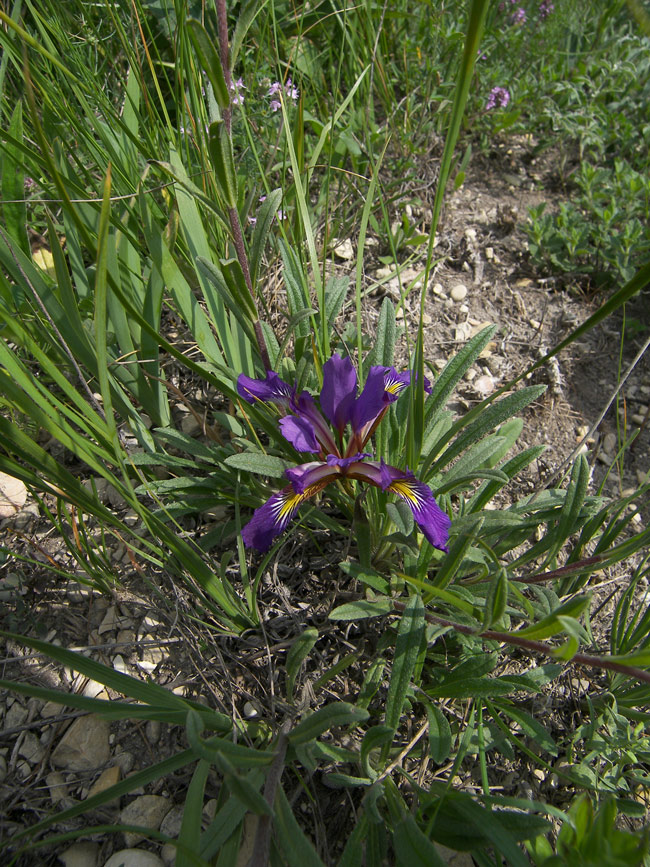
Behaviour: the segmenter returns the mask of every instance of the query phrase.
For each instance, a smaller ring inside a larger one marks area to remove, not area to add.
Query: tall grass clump
[[[461,14],[424,4],[318,4],[300,8],[281,2],[226,4],[54,3],[2,11],[2,225],[0,229],[0,471],[23,481],[69,552],[69,570],[50,563],[50,581],[70,579],[115,598],[133,582],[164,612],[174,603],[186,651],[201,655],[204,683],[228,690],[235,679],[223,659],[224,648],[240,666],[253,713],[236,712],[236,689],[220,704],[115,670],[100,658],[5,628],[4,638],[112,690],[109,701],[25,681],[2,680],[3,689],[118,721],[159,722],[183,730],[184,746],[93,796],[30,822],[0,844],[8,864],[26,863],[77,838],[108,838],[133,826],[100,823],[96,811],[178,774],[183,775],[181,828],[177,836],[137,827],[148,842],[172,844],[177,864],[445,864],[445,849],[468,851],[478,864],[543,864],[647,863],[649,844],[640,796],[647,787],[650,608],[635,592],[647,584],[649,531],[638,527],[649,485],[619,500],[592,493],[588,460],[580,454],[557,482],[518,498],[508,486],[541,456],[543,445],[517,448],[525,412],[545,386],[522,383],[530,369],[460,416],[448,406],[455,388],[494,335],[496,323],[475,334],[436,376],[424,352],[423,317],[445,191],[466,161],[457,149],[489,11],[485,0],[474,0]],[[384,299],[375,333],[364,330],[363,244],[369,225],[390,227],[391,156],[414,158],[407,144],[422,123],[415,101],[435,95],[439,169],[423,250],[419,318],[406,324],[407,357],[397,357],[399,320],[394,302]],[[574,731],[552,724],[545,702],[568,670],[590,678]],[[538,771],[572,794],[569,801],[505,795],[496,781],[505,765],[524,782]],[[306,599],[285,595],[290,627],[281,635],[265,588],[287,570],[314,583]],[[648,281],[646,264],[548,357],[554,355],[623,304]],[[329,248],[353,227],[358,236],[354,281],[335,273]],[[593,627],[609,572],[621,582],[607,644]],[[135,574],[125,576],[110,555],[113,542],[125,547]],[[197,515],[219,515],[208,533],[193,532]],[[215,812],[203,822],[204,799],[217,786]],[[108,485],[123,507],[109,507],[98,493]],[[437,70],[420,60],[427,49],[445,61]]]

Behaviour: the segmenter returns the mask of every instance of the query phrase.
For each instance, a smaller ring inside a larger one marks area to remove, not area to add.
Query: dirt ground
[[[110,597],[88,592],[73,579],[79,565],[32,500],[21,512],[0,522],[1,543],[32,562],[21,562],[10,557],[0,564],[1,626],[95,653],[93,658],[138,677],[150,677],[182,694],[201,698],[220,711],[249,720],[260,714],[276,721],[285,713],[298,713],[314,705],[314,680],[335,660],[354,652],[366,659],[374,653],[380,636],[362,622],[343,629],[326,618],[332,607],[354,596],[337,566],[342,550],[330,542],[325,553],[303,548],[298,537],[283,562],[272,567],[260,588],[265,631],[232,639],[210,634],[185,617],[191,602],[165,573],[144,576],[118,544],[108,551],[124,585]],[[529,144],[524,141],[473,161],[467,182],[448,199],[435,252],[442,259],[431,279],[426,312],[426,355],[437,369],[486,323],[499,326],[487,350],[463,381],[454,397],[454,411],[461,413],[525,370],[593,313],[605,298],[536,273],[529,264],[523,227],[529,207],[544,198],[552,204],[562,199],[554,192],[552,160],[531,161]],[[56,752],[66,731],[81,717],[79,712],[5,691],[0,693],[0,833],[4,840],[53,811],[83,802],[104,769],[114,768],[118,779],[185,746],[182,733],[168,725],[112,723],[102,760],[75,770]],[[548,391],[527,412],[520,447],[544,443],[549,449],[517,484],[530,490],[546,482],[571,453],[611,399],[618,381],[644,341],[650,318],[647,295],[629,303],[627,314],[645,325],[646,331],[626,335],[621,351],[621,316],[609,319],[533,374],[531,382],[548,384]],[[622,479],[614,460],[625,428],[617,427],[615,404],[586,443],[595,489],[606,477],[605,490],[614,493],[637,487],[650,470],[650,358],[646,354],[632,371],[619,398],[619,418],[641,431],[625,456]],[[10,641],[4,641],[1,677],[102,697],[101,686]],[[320,842],[333,860],[345,839],[350,805],[344,792],[320,786],[317,804],[302,796],[295,784],[294,801],[328,836]],[[283,653],[306,624],[318,627],[320,637],[316,653],[299,680],[294,707],[283,705]],[[400,298],[395,280],[373,257],[381,245],[368,245],[366,327],[372,333],[385,293]],[[169,810],[182,804],[192,768],[177,772],[148,787],[145,793],[167,799]],[[539,788],[543,782],[526,782],[526,769],[490,768],[498,791],[522,795],[522,784]],[[353,665],[326,688],[331,697],[344,698],[358,694],[362,672]],[[69,842],[22,857],[21,864],[56,864]],[[121,844],[109,835],[98,835],[93,857],[99,865]],[[92,824],[115,821],[130,799],[92,816]],[[215,808],[219,780],[210,778],[206,795],[206,818]],[[416,262],[404,266],[403,283],[416,282],[421,269]],[[418,291],[406,297],[406,320],[415,319]],[[89,826],[81,816],[55,829],[60,832]],[[581,686],[568,671],[564,684],[568,695]],[[62,572],[57,580],[39,564],[55,564]],[[170,854],[148,844],[168,864]],[[479,786],[468,770],[466,787]],[[336,269],[346,272],[346,259],[339,259]]]

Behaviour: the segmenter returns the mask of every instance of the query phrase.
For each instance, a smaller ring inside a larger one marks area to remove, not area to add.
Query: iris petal
[[[338,354],[334,354],[323,366],[323,385],[320,398],[321,410],[340,434],[351,419],[351,413],[356,399],[357,379],[356,372],[349,357],[341,358]]]
[[[290,486],[274,494],[259,508],[255,511],[251,520],[242,530],[242,538],[246,547],[253,548],[264,554],[271,546],[275,538],[284,531],[295,515],[300,505],[320,491],[328,483],[325,481],[308,486],[303,492],[298,493]]]
[[[282,433],[286,440],[299,452],[318,452],[320,448],[312,424],[306,419],[300,417],[286,416],[280,419],[279,424]]]
[[[431,490],[426,484],[420,481],[408,470],[403,471],[382,462],[380,468],[381,486],[384,490],[395,494],[405,501],[411,509],[414,519],[427,539],[434,547],[446,552],[448,548],[449,529],[451,521],[447,514],[438,506]]]
[[[267,371],[265,380],[254,379],[242,374],[237,379],[237,390],[240,396],[251,404],[257,400],[289,406],[296,390],[285,382],[274,371]]]

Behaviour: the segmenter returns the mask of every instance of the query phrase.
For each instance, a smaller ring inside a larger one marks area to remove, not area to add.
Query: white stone
[[[444,296],[444,288],[441,283],[435,283],[432,287],[432,294],[440,296]]]
[[[129,670],[127,665],[123,657],[118,653],[113,660],[113,668],[117,671],[124,674],[128,674]]]
[[[460,302],[464,300],[468,293],[467,287],[464,284],[460,283],[452,287],[450,294],[451,299],[455,302]]]
[[[617,435],[613,433],[609,433],[604,436],[603,441],[603,448],[606,453],[611,454],[616,450],[617,442]]]
[[[354,250],[351,239],[347,239],[340,241],[334,239],[333,244],[333,252],[336,257],[342,260],[350,260],[354,258]]]
[[[493,379],[489,374],[485,374],[478,377],[473,381],[473,386],[475,390],[480,396],[485,397],[489,396],[494,390],[495,384]]]

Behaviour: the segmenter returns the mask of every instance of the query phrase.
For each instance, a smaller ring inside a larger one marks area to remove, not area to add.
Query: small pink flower
[[[488,97],[486,105],[486,110],[491,110],[495,108],[506,108],[510,100],[510,92],[505,88],[496,86],[492,89]]]
[[[230,86],[230,90],[232,94],[232,103],[235,105],[244,103],[244,97],[243,92],[246,88],[241,77],[235,82],[231,82]]]

